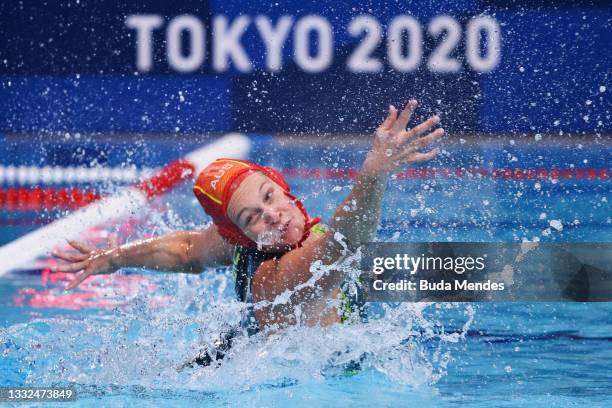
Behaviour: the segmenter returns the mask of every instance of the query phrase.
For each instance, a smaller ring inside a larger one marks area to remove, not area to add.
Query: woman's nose
[[[276,224],[280,222],[281,216],[279,211],[270,210],[266,210],[263,214],[263,218],[266,223],[272,224]]]

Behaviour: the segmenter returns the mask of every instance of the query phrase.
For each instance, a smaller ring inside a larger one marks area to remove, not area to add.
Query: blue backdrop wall
[[[382,119],[387,103],[400,104],[411,96],[420,99],[425,108],[422,115],[440,111],[450,132],[610,133],[611,9],[609,1],[591,0],[549,2],[541,0],[339,1],[232,2],[192,0],[125,2],[80,0],[47,2],[23,0],[0,3],[0,130],[7,132],[53,131],[134,132],[189,132],[238,130],[248,132],[369,132]]]

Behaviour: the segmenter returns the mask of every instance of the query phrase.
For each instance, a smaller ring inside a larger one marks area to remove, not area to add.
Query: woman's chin
[[[294,228],[282,236],[280,240],[273,242],[265,243],[263,246],[266,250],[271,251],[286,251],[292,249],[296,247],[300,241],[303,234],[302,231],[296,228]]]
[[[267,248],[279,251],[289,250],[295,247],[296,247],[299,242],[300,238],[299,236],[285,236],[284,239],[280,241],[269,246]]]

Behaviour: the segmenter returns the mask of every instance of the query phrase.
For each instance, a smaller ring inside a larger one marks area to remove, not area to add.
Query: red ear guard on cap
[[[246,247],[257,247],[256,243],[246,236],[229,218],[227,214],[227,208],[232,195],[249,172],[257,171],[261,172],[281,187],[289,198],[293,201],[304,216],[305,221],[304,232],[302,237],[296,246],[300,246],[303,241],[308,237],[311,227],[321,221],[318,217],[311,220],[301,202],[291,195],[289,185],[280,173],[274,169],[257,165],[248,161],[232,159],[217,159],[202,171],[196,181],[193,191],[206,213],[210,215],[221,236],[230,243]]]

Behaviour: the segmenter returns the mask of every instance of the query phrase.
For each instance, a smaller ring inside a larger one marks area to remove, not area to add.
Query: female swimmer
[[[194,192],[204,209],[212,218],[213,224],[202,231],[183,231],[104,249],[91,248],[74,241],[69,242],[79,253],[56,251],[53,255],[68,262],[55,268],[57,272],[79,273],[67,288],[74,288],[91,275],[112,273],[123,267],[142,267],[165,271],[198,273],[210,266],[233,265],[236,281],[236,292],[239,299],[247,304],[242,327],[250,334],[263,330],[297,323],[296,306],[300,307],[299,323],[308,325],[330,325],[343,320],[342,307],[330,307],[329,300],[342,298],[341,286],[346,277],[340,271],[323,274],[313,285],[302,285],[312,278],[311,265],[316,261],[329,265],[341,258],[346,246],[352,251],[372,239],[378,224],[384,191],[391,175],[410,163],[432,159],[440,151],[436,148],[423,153],[417,150],[433,143],[445,133],[442,128],[428,132],[441,121],[438,116],[433,116],[411,129],[405,128],[418,102],[411,100],[399,115],[395,107],[389,106],[387,117],[375,132],[373,145],[366,158],[349,195],[336,210],[328,228],[319,224],[319,219],[310,217],[300,201],[291,195],[289,187],[280,174],[274,170],[241,160],[218,159],[201,172],[195,184]],[[287,302],[274,302],[277,296],[288,291],[292,294]]]

